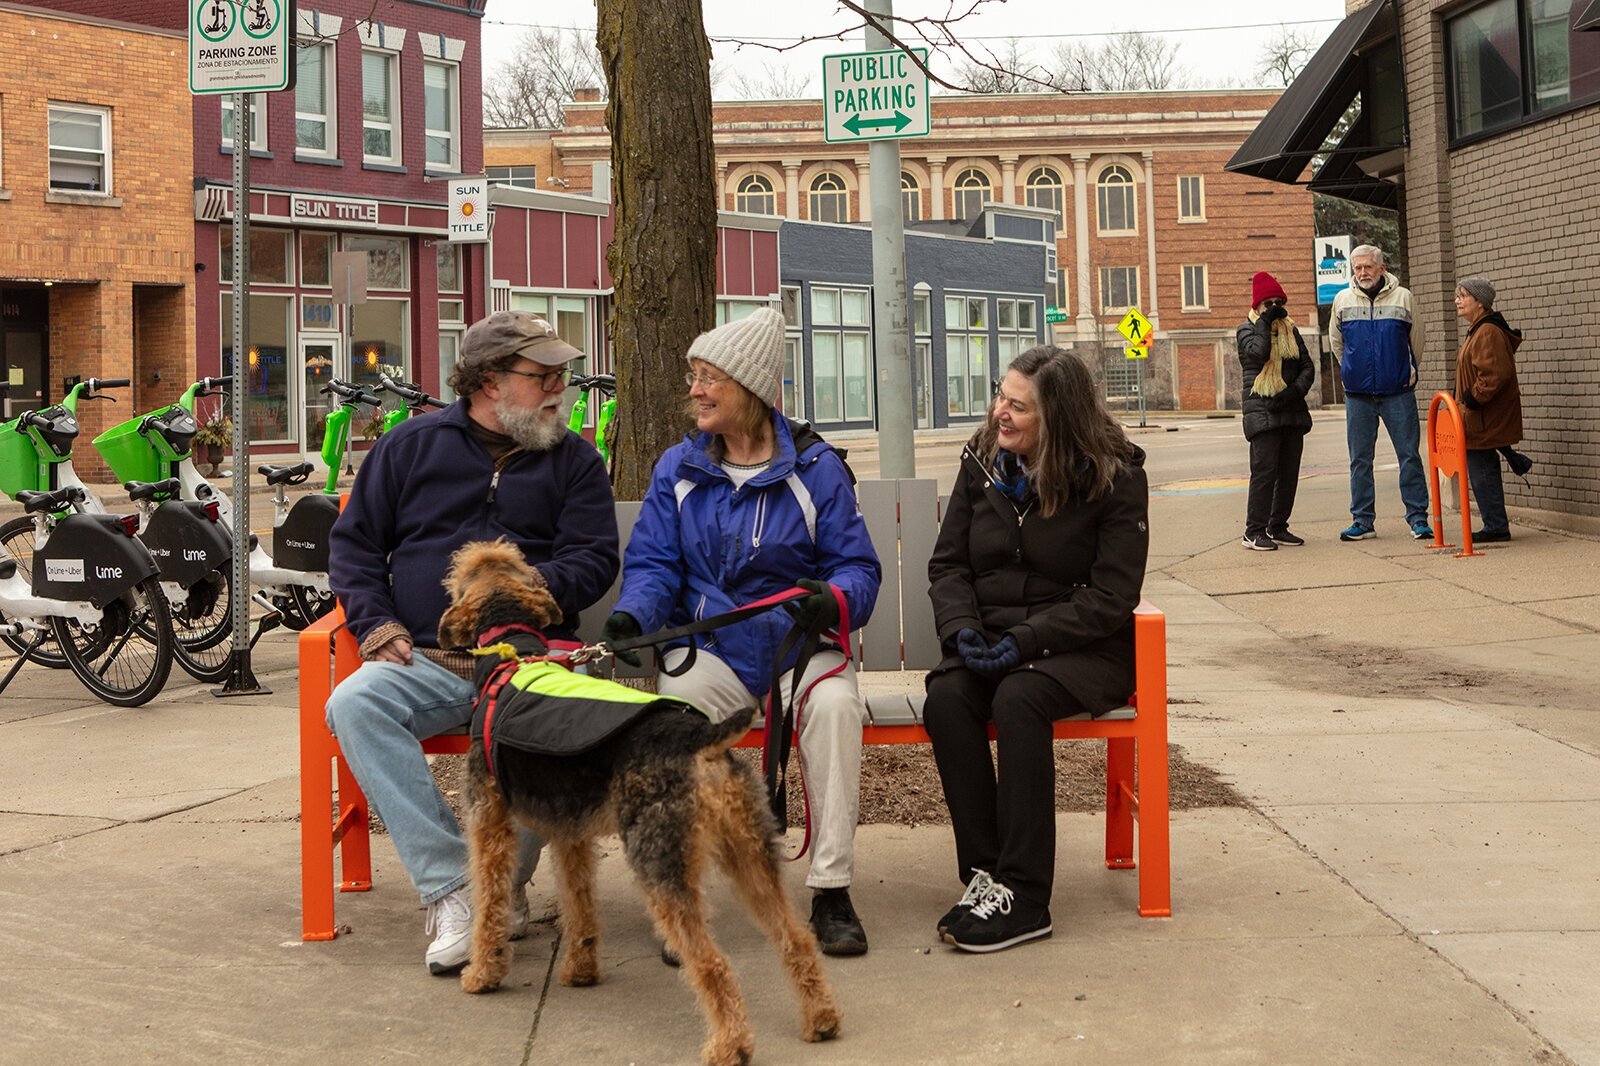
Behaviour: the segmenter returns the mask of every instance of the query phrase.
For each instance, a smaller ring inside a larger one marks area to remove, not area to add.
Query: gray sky
[[[1187,0],[1139,0],[1126,4],[1064,4],[1059,0],[1009,0],[986,5],[960,25],[963,38],[996,38],[979,42],[1000,51],[1010,36],[1024,37],[1037,59],[1044,61],[1062,35],[1097,35],[1132,30],[1164,31],[1180,43],[1179,63],[1193,73],[1192,83],[1254,85],[1258,53],[1283,21],[1320,44],[1344,16],[1344,0],[1280,0],[1272,5],[1209,5]],[[770,43],[783,44],[799,36],[829,32],[858,23],[854,16],[827,0],[755,5],[746,0],[702,0],[708,36],[745,39],[784,38]],[[483,30],[486,74],[511,54],[526,25],[577,27],[592,34],[595,21],[594,0],[488,0]],[[809,92],[820,94],[821,58],[830,53],[859,49],[859,33],[848,44],[832,41],[805,45],[780,53],[757,47],[713,43],[715,67],[722,75],[715,91],[719,99],[732,96],[732,73],[758,74],[768,64],[787,65],[793,73],[810,77]],[[901,16],[940,15],[960,5],[939,0],[898,0],[894,11]],[[934,59],[934,70],[950,72],[953,62]],[[1248,29],[1212,28],[1253,25]]]

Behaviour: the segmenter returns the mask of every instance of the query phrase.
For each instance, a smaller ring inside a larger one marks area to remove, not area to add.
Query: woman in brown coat
[[[947,655],[928,677],[925,718],[953,825],[963,897],[937,924],[942,938],[965,951],[990,952],[1049,935],[1055,844],[1053,721],[1084,712],[1097,715],[1124,704],[1134,687],[1134,610],[1139,602],[1148,548],[1148,492],[1142,454],[1105,410],[1086,367],[1075,355],[1056,347],[1038,347],[1015,359],[1001,383],[986,423],[967,445],[929,567],[935,623]],[[987,729],[992,721],[997,734],[998,770],[991,760]]]
[[[1470,277],[1459,282],[1453,299],[1458,313],[1470,326],[1458,355],[1455,394],[1463,415],[1471,493],[1482,519],[1482,528],[1473,533],[1474,543],[1502,542],[1511,540],[1500,473],[1498,449],[1518,443],[1522,437],[1521,404],[1514,355],[1522,340],[1521,331],[1510,328],[1501,314],[1493,309],[1495,290],[1488,278]]]

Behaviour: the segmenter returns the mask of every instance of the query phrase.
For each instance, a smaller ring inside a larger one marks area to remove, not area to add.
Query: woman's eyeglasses
[[[572,373],[569,366],[558,370],[545,372],[530,371],[511,368],[507,368],[502,372],[525,377],[539,381],[541,388],[547,392],[553,391],[557,386],[566,384]]]
[[[692,389],[697,384],[707,388],[732,379],[726,376],[713,378],[690,373],[686,373],[684,377],[685,384]]]

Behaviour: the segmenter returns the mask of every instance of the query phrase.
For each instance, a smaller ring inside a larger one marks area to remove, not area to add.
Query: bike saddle
[[[316,468],[311,462],[302,462],[291,466],[275,465],[263,465],[258,468],[258,473],[264,475],[269,485],[287,484],[296,485],[303,483]]]
[[[131,501],[135,502],[147,499],[169,499],[178,495],[182,484],[178,478],[170,478],[159,482],[148,482],[130,481],[125,483],[123,487],[128,493]]]
[[[0,557],[0,580],[7,580],[16,575],[17,569],[17,562],[14,558],[8,557]]]
[[[54,512],[64,510],[72,504],[86,500],[86,493],[82,488],[75,486],[68,486],[51,491],[40,491],[24,490],[17,493],[15,499],[22,504],[26,513]]]

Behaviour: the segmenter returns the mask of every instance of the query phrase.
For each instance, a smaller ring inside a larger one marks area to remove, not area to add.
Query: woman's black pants
[[[1304,446],[1304,431],[1297,426],[1264,431],[1250,441],[1250,480],[1247,499],[1245,536],[1286,531],[1296,495]]]
[[[1029,904],[1043,908],[1050,902],[1055,861],[1055,821],[1053,721],[1084,712],[1084,708],[1052,678],[1024,668],[993,679],[959,667],[936,676],[929,683],[924,714],[955,835],[960,881],[969,883],[974,870],[983,869]],[[996,729],[998,769],[991,758],[987,728],[992,720]]]

